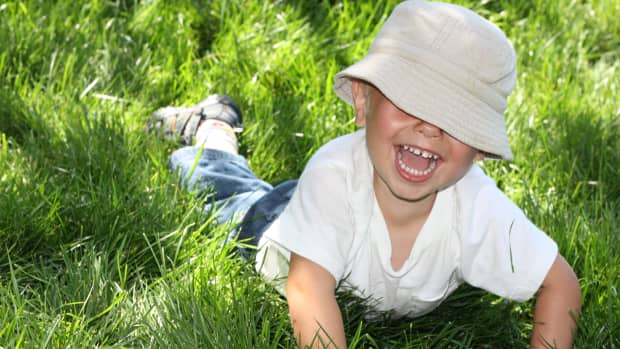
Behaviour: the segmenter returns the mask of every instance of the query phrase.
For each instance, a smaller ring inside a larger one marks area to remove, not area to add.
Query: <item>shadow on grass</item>
[[[504,301],[482,290],[465,285],[462,286],[434,311],[421,317],[412,319],[407,318],[391,319],[390,314],[374,311],[370,308],[368,300],[360,299],[347,292],[339,292],[339,299],[347,332],[355,338],[349,338],[349,342],[356,343],[354,347],[402,348],[406,343],[406,347],[441,348],[527,348],[527,339],[520,333],[524,330],[519,327],[519,321],[530,316],[527,305]],[[369,313],[373,319],[365,318]]]
[[[18,143],[23,143],[29,136],[37,138],[45,138],[48,132],[43,121],[39,115],[30,110],[18,94],[13,91],[9,86],[2,86],[0,89],[0,133],[4,133],[9,138]]]
[[[565,173],[565,183],[555,183],[559,186],[568,190],[580,190],[586,195],[581,199],[594,199],[596,194],[603,195],[606,200],[618,202],[620,198],[620,154],[620,124],[616,118],[610,116],[608,120],[594,111],[584,111],[571,115],[550,115],[552,122],[548,130],[541,130],[538,137],[545,140],[546,154],[546,162],[556,168],[551,173]]]

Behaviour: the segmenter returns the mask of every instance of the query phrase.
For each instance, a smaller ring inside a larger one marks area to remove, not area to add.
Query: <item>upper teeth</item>
[[[407,145],[403,145],[402,148],[407,151],[423,158],[436,160],[440,157],[439,156],[423,150]]]

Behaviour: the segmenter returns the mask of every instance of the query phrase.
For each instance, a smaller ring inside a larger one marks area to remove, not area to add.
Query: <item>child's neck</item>
[[[425,221],[432,209],[437,194],[434,193],[422,199],[415,201],[408,201],[397,197],[389,191],[381,181],[375,177],[373,185],[376,198],[381,209],[385,220],[396,226],[407,226],[414,222]]]
[[[391,263],[394,270],[398,270],[402,267],[409,257],[418,236],[432,209],[437,194],[435,193],[419,201],[408,201],[400,199],[389,193],[384,190],[378,190],[375,186],[375,195],[385,221],[392,247]]]

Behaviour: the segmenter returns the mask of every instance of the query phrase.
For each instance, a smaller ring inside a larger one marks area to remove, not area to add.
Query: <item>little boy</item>
[[[398,4],[378,34],[365,58],[336,75],[336,94],[354,107],[356,124],[362,129],[327,143],[312,158],[298,181],[286,182],[275,188],[256,178],[238,152],[234,128],[241,128],[241,113],[230,97],[214,95],[193,108],[168,108],[157,111],[150,120],[151,127],[164,126],[170,135],[183,135],[185,144],[198,144],[178,150],[171,157],[172,167],[179,169],[190,187],[214,187],[214,201],[220,205],[222,219],[242,218],[239,237],[257,244],[256,268],[287,297],[293,328],[301,346],[346,348],[342,318],[335,296],[336,286],[349,287],[360,296],[374,298],[378,308],[404,316],[420,316],[433,310],[464,282],[506,298],[523,301],[537,294],[531,347],[570,348],[581,303],[578,280],[552,240],[531,223],[474,162],[479,159],[512,159],[504,122],[505,103],[516,81],[516,56],[511,44],[500,29],[471,11],[454,5],[413,0]]]

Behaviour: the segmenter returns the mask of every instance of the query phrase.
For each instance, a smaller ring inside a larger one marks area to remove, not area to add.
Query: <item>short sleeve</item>
[[[337,281],[341,279],[344,272],[347,252],[352,240],[350,206],[347,201],[347,189],[346,176],[339,168],[328,163],[324,165],[315,163],[307,166],[299,180],[298,185],[288,205],[274,225],[265,233],[265,237],[281,247],[304,257],[318,264],[330,272]]]
[[[465,225],[462,234],[461,272],[465,281],[474,286],[482,288],[497,295],[518,301],[526,301],[538,290],[557,255],[557,245],[553,240],[529,221],[520,208],[515,205],[506,195],[493,185],[487,185],[480,190],[470,209],[466,211],[461,223]]]

